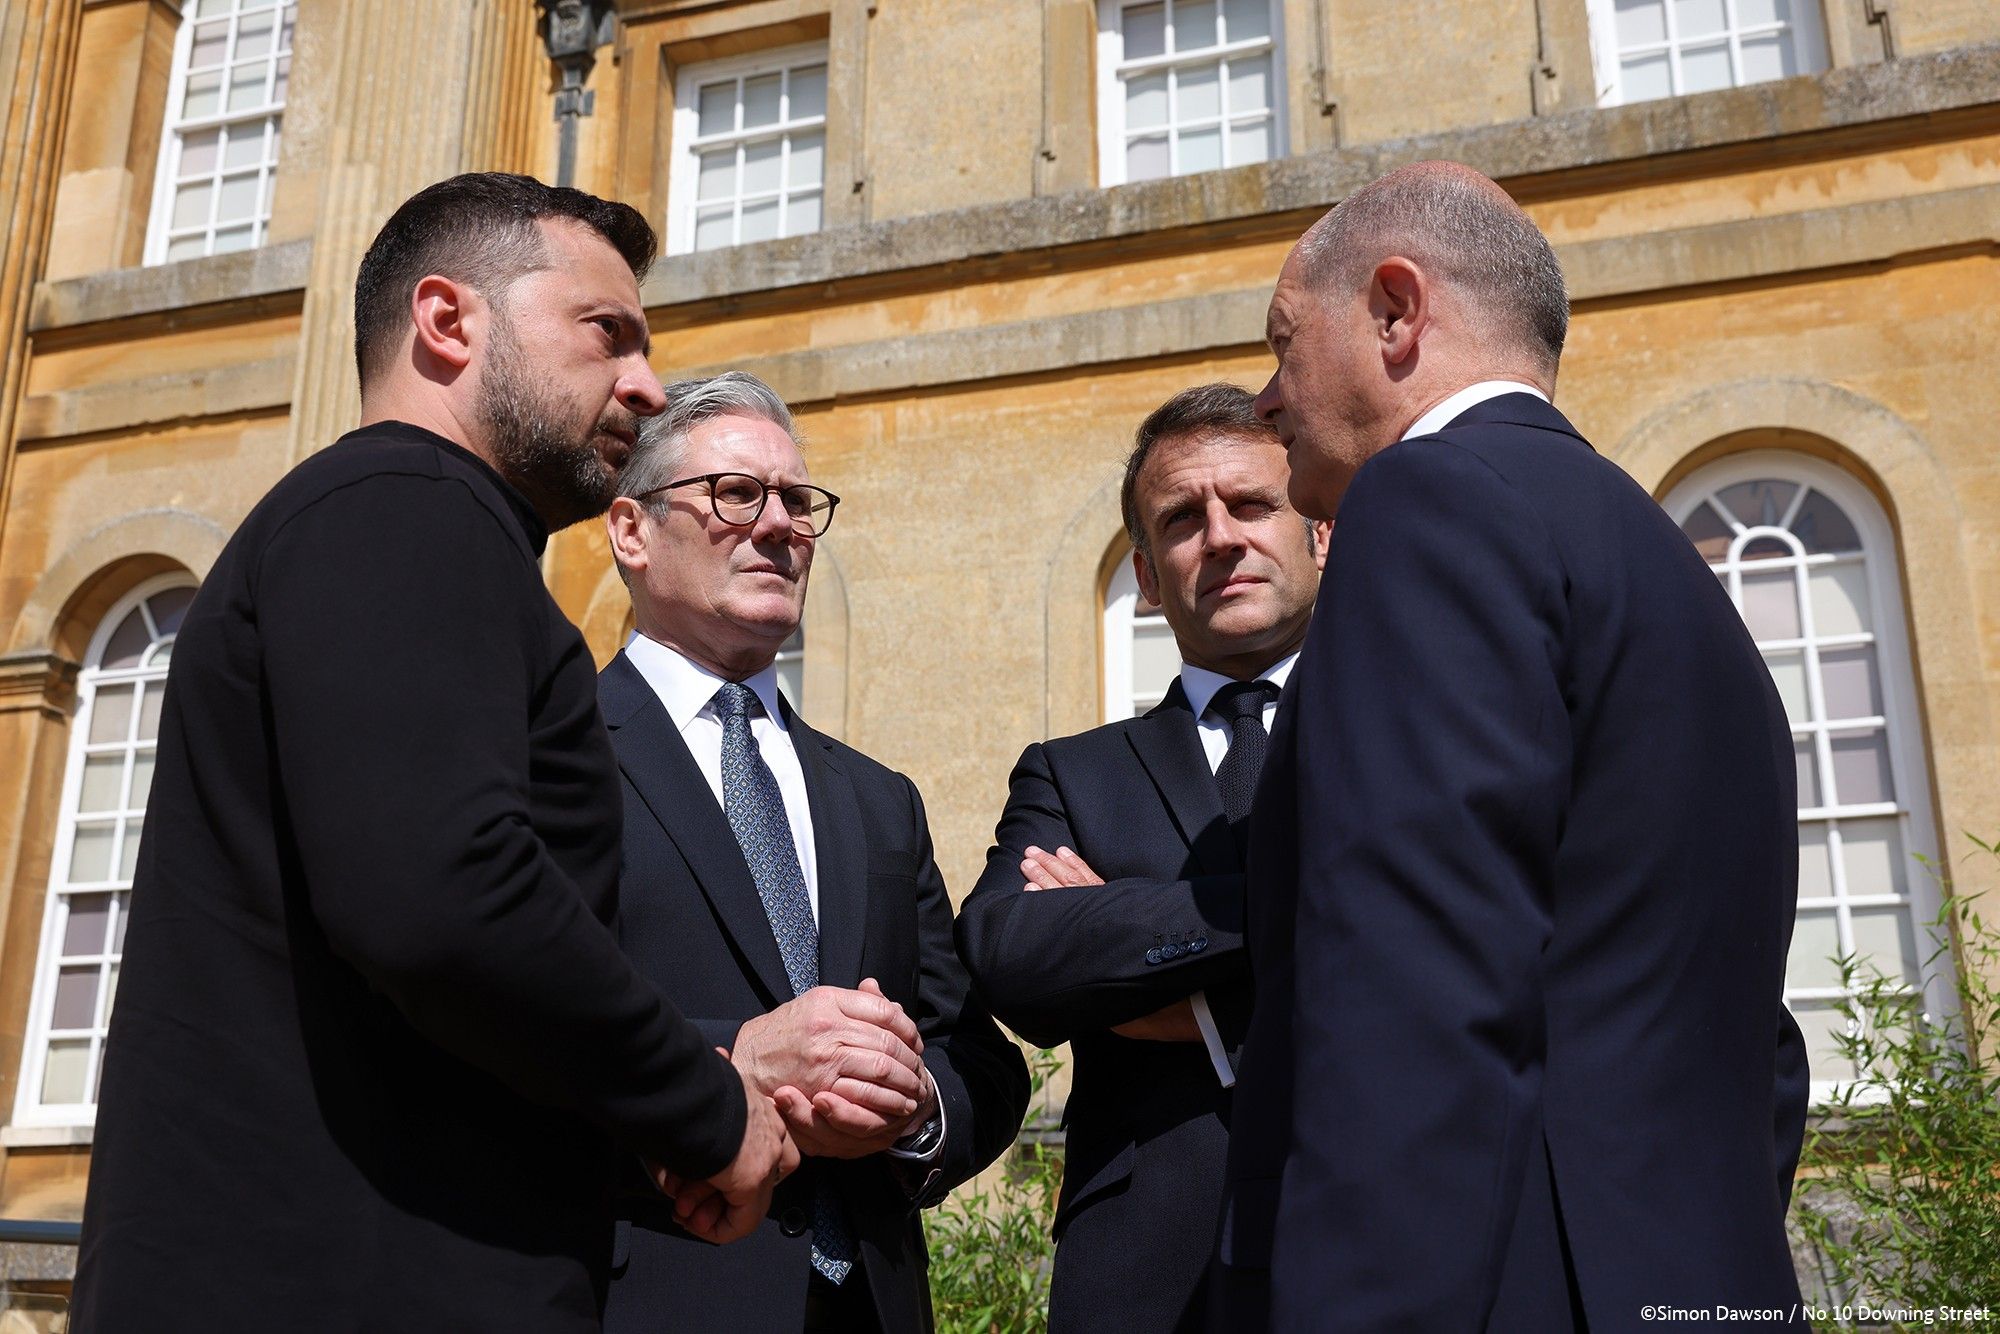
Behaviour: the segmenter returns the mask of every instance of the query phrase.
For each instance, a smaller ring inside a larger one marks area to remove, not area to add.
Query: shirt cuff
[[[1236,1078],[1204,992],[1199,990],[1191,995],[1190,1000],[1195,1019],[1215,1072],[1222,1087],[1233,1088]]]
[[[946,1140],[946,1119],[944,1105],[940,1096],[935,1112],[924,1125],[885,1151],[890,1156],[914,1162],[931,1162],[940,1156]]]

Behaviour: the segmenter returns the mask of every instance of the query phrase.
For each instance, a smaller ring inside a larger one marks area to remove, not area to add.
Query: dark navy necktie
[[[1225,816],[1241,848],[1244,844],[1248,816],[1264,760],[1268,736],[1263,720],[1264,707],[1279,694],[1279,685],[1266,679],[1228,684],[1214,694],[1204,714],[1223,723],[1229,729],[1229,747],[1215,773]]]
[[[724,682],[712,702],[723,727],[721,762],[724,813],[745,859],[769,921],[794,995],[799,995],[819,985],[818,930],[780,789],[752,736],[750,713],[757,703],[755,692],[738,682]],[[829,1182],[822,1177],[814,1196],[812,1265],[835,1285],[844,1281],[853,1268],[855,1244]]]

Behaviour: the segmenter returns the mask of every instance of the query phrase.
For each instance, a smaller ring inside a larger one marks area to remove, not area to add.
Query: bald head
[[[1359,290],[1383,260],[1402,256],[1457,294],[1483,326],[1480,332],[1528,356],[1553,380],[1566,335],[1569,309],[1563,274],[1546,238],[1506,192],[1480,172],[1454,162],[1422,162],[1399,168],[1357,190],[1311,227],[1296,247],[1294,258],[1304,285],[1318,292],[1343,295]]]

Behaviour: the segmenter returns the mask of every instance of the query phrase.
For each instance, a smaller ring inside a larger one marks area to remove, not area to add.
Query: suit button
[[[803,1207],[793,1206],[787,1208],[781,1213],[779,1223],[781,1232],[786,1236],[795,1237],[802,1235],[806,1231],[808,1219]]]
[[[1170,943],[1161,948],[1162,959],[1170,961],[1179,957],[1183,951],[1183,947],[1178,944]]]
[[[1154,947],[1147,951],[1145,957],[1145,962],[1149,965],[1157,965],[1162,961],[1163,955],[1163,950],[1159,947]]]
[[[1206,949],[1209,943],[1206,938],[1197,936],[1185,946],[1187,953],[1199,953]]]

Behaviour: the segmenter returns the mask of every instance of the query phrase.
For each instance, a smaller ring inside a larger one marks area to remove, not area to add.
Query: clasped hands
[[[720,1244],[747,1234],[768,1209],[771,1189],[797,1165],[799,1155],[854,1159],[883,1151],[922,1128],[938,1107],[935,1085],[921,1058],[924,1044],[915,1024],[871,977],[854,989],[819,986],[740,1026],[734,1049],[725,1053],[742,1077],[751,1106],[745,1153],[753,1136],[774,1129],[790,1158],[773,1158],[760,1201],[732,1199],[720,1176],[692,1183],[656,1167],[655,1184],[675,1201],[676,1222],[692,1234]],[[754,1202],[756,1213],[743,1217]]]
[[[1035,892],[1058,888],[1103,885],[1104,881],[1072,848],[1060,847],[1053,853],[1032,845],[1026,849],[1020,868],[1025,880],[1024,891]],[[1189,999],[1180,999],[1151,1013],[1112,1027],[1112,1032],[1131,1039],[1177,1042],[1197,1042],[1203,1040]]]

